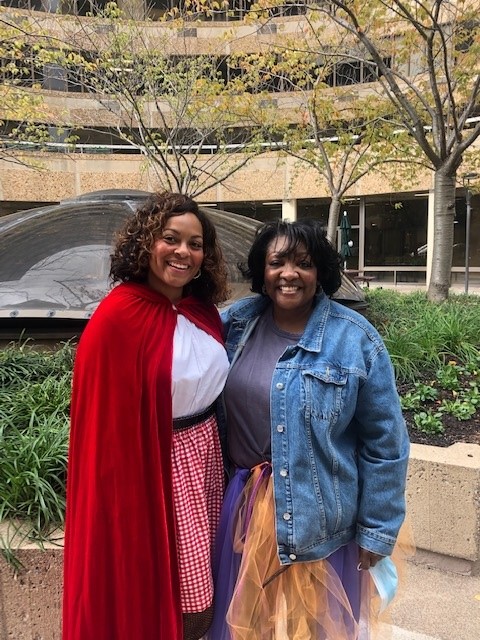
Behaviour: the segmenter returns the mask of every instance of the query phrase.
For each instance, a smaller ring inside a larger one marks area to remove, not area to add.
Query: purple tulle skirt
[[[214,566],[215,594],[215,612],[213,624],[208,634],[208,640],[246,640],[304,637],[333,640],[364,640],[370,637],[368,631],[369,600],[371,596],[368,572],[357,570],[359,559],[359,546],[353,541],[340,548],[324,560],[283,566],[278,561],[276,545],[273,500],[273,487],[270,464],[252,470],[238,469],[228,486],[222,509],[216,547]]]

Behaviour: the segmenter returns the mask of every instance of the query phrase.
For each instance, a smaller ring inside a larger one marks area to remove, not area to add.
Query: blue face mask
[[[398,576],[396,568],[390,557],[384,557],[373,567],[369,567],[369,572],[373,580],[379,596],[380,598],[380,612],[384,611],[396,594],[398,586]]]

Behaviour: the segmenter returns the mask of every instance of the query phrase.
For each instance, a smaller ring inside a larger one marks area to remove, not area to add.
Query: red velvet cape
[[[186,298],[174,307],[168,299],[143,285],[127,283],[118,286],[103,300],[89,322],[81,338],[76,355],[73,383],[67,493],[64,570],[63,640],[182,640],[182,628],[172,495],[171,458],[172,424],[171,375],[173,339],[177,313],[181,313],[221,342],[221,322],[214,305],[206,304],[192,297]]]

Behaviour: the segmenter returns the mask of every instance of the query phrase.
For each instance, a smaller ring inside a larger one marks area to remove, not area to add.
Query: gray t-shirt
[[[238,359],[230,370],[224,392],[227,417],[228,453],[233,463],[238,467],[251,468],[262,462],[271,460],[270,396],[272,375],[276,364],[287,346],[296,344],[301,335],[285,332],[274,325],[271,306],[263,314]]]

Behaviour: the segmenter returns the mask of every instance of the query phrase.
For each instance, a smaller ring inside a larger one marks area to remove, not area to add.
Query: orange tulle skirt
[[[241,560],[235,585],[226,616],[226,632],[209,634],[209,640],[292,640],[368,640],[388,638],[388,627],[379,624],[388,621],[388,610],[380,616],[379,599],[368,571],[358,571],[358,546],[353,541],[324,560],[281,565],[278,558],[275,531],[273,484],[270,472],[266,472],[266,464],[252,470],[234,510],[231,529],[233,550]],[[398,565],[400,553],[396,553],[394,562]]]

